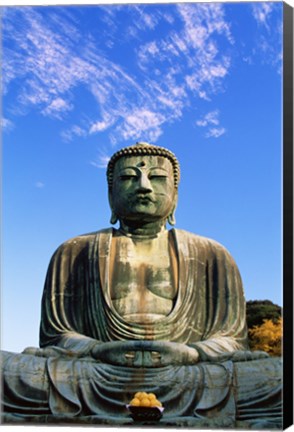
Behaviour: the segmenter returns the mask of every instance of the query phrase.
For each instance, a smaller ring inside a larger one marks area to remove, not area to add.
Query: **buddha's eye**
[[[120,180],[125,181],[135,179],[138,177],[134,174],[122,174],[124,175],[120,175],[119,178]]]
[[[151,180],[157,180],[162,181],[166,179],[167,179],[168,176],[165,170],[159,168],[155,168],[150,171],[148,177]]]
[[[150,176],[149,174],[149,179],[152,180],[158,180],[162,181],[168,178],[167,177],[166,175],[152,174]]]

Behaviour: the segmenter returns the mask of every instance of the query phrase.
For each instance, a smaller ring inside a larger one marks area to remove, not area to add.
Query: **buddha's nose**
[[[138,187],[139,189],[148,192],[152,192],[152,186],[150,180],[146,174],[145,173],[141,173],[140,178],[139,176]]]

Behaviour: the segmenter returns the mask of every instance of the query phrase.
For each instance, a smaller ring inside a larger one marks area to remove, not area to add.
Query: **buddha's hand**
[[[232,359],[235,362],[247,361],[258,360],[264,359],[269,357],[269,354],[263,351],[237,351],[233,354]]]
[[[210,356],[206,354],[204,358],[203,359],[204,361],[215,362],[222,362],[232,360],[230,361],[237,362],[241,362],[265,359],[269,357],[269,354],[263,351],[253,351],[245,350],[243,351],[239,350],[241,351],[230,352],[226,352],[221,354],[213,355],[215,356]]]
[[[196,349],[192,348],[180,343],[160,341],[116,341],[97,345],[92,350],[92,356],[101,362],[106,363],[123,366],[138,367],[158,367],[170,365],[186,365],[198,363],[199,355]]]

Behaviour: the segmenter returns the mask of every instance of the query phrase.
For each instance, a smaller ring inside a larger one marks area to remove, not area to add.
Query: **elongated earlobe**
[[[115,211],[112,211],[110,221],[110,223],[114,225],[118,221],[118,217],[117,216],[114,212]]]
[[[108,195],[108,197],[111,210],[111,214],[110,223],[114,225],[118,220],[118,218],[116,214],[113,209],[112,202],[112,192],[109,188]]]
[[[174,203],[173,208],[170,214],[167,219],[168,223],[172,226],[174,226],[176,223],[175,212],[177,205],[178,199],[178,195],[177,191],[176,191],[173,203]]]
[[[174,226],[176,224],[175,213],[175,209],[173,209],[173,210],[170,215],[169,214],[167,221],[168,219],[168,223],[172,226]]]

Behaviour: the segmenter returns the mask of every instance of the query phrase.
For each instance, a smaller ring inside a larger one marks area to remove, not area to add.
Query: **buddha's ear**
[[[113,209],[112,200],[112,194],[111,190],[109,190],[108,195],[109,202],[111,210],[111,214],[110,223],[114,225],[118,220],[118,218],[116,214]]]
[[[170,225],[173,226],[176,224],[175,213],[176,208],[178,200],[178,195],[177,191],[176,191],[174,199],[174,202],[172,210],[170,214],[169,215],[167,220]]]
[[[118,218],[116,214],[112,211],[111,214],[110,223],[114,225],[118,220]]]

